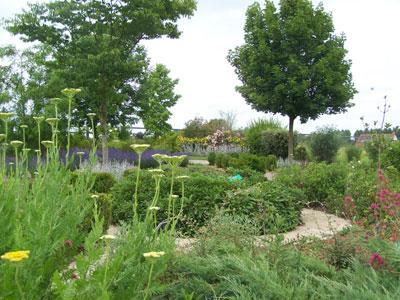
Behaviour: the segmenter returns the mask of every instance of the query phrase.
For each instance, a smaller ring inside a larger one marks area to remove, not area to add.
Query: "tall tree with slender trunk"
[[[330,14],[324,11],[322,4],[314,7],[310,0],[280,0],[279,11],[272,1],[266,0],[263,9],[258,2],[250,6],[247,11],[245,29],[245,44],[229,52],[228,59],[233,66],[242,84],[236,88],[249,104],[258,111],[274,113],[279,113],[289,118],[289,143],[288,150],[289,158],[293,159],[293,137],[294,123],[297,118],[303,123],[316,118],[323,114],[334,114],[344,112],[353,104],[349,102],[353,97],[356,91],[352,82],[351,67],[351,61],[346,59],[347,52],[344,47],[345,35],[335,35],[333,22]]]
[[[101,0],[57,0],[43,4],[31,4],[29,9],[17,15],[6,23],[7,29],[14,34],[19,34],[25,42],[39,42],[50,47],[52,51],[47,62],[51,72],[49,83],[63,83],[65,87],[82,88],[82,93],[75,100],[75,106],[83,117],[89,112],[95,112],[101,126],[103,161],[108,161],[107,141],[110,124],[123,124],[127,122],[136,122],[139,117],[145,119],[150,116],[144,112],[152,112],[157,109],[155,116],[161,118],[160,124],[165,125],[169,113],[168,108],[176,102],[178,98],[173,92],[176,84],[175,80],[166,80],[168,69],[159,67],[151,68],[144,48],[140,45],[140,41],[162,37],[177,38],[181,35],[177,25],[178,18],[191,16],[196,8],[196,0]],[[157,89],[166,91],[161,94],[153,93],[149,105],[143,97],[151,94],[148,89],[159,83]],[[158,74],[162,77],[158,82],[153,78]]]

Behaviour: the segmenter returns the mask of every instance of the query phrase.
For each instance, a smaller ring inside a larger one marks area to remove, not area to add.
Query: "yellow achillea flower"
[[[161,251],[159,252],[151,251],[153,252],[148,252],[143,254],[144,257],[147,258],[158,258],[166,254],[164,253],[166,252]]]
[[[135,152],[139,154],[143,153],[146,149],[150,147],[150,145],[148,144],[133,144],[129,146],[131,147],[130,148],[134,150]]]
[[[30,251],[28,250],[24,250],[22,251],[16,251],[8,252],[1,256],[1,259],[8,260],[12,262],[16,262],[21,261],[30,257],[29,256]]]

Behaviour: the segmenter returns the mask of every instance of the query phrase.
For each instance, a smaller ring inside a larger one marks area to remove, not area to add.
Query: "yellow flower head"
[[[21,150],[25,153],[27,153],[31,151],[31,149],[29,148],[24,148]]]
[[[11,141],[10,144],[14,147],[16,148],[22,145],[24,143],[22,141],[14,140],[15,141]]]
[[[160,251],[162,252],[156,252],[152,251],[154,252],[148,252],[143,254],[144,257],[150,259],[154,258],[158,258],[166,254],[164,253],[166,252]]]
[[[25,250],[23,251],[18,251],[8,252],[2,255],[1,258],[1,259],[8,260],[12,262],[16,262],[21,261],[30,257],[29,256],[30,251],[29,250]]]
[[[160,207],[154,206],[147,208],[151,211],[156,211],[160,210]]]
[[[184,161],[187,156],[185,155],[181,155],[179,156],[165,156],[164,159],[166,162],[172,166],[178,166]]]
[[[0,112],[0,119],[5,120],[3,121],[8,121],[13,115],[14,117],[14,113],[2,112]]]
[[[91,197],[93,199],[99,199],[100,196],[96,194],[92,194]]]
[[[52,126],[54,126],[58,123],[59,119],[57,118],[48,118],[47,117],[46,122]]]
[[[20,129],[21,128],[25,129],[29,127],[28,126],[24,124],[20,125]]]
[[[165,155],[158,153],[154,154],[151,156],[160,164],[163,162]]]
[[[32,118],[37,122],[38,123],[39,123],[45,120],[45,117],[41,116],[36,116]]]
[[[82,156],[86,153],[84,152],[77,152],[75,153],[79,156]]]
[[[46,146],[44,147],[48,148],[52,147],[54,143],[52,141],[48,141],[46,140],[41,142],[43,146]]]
[[[150,173],[154,175],[157,175],[164,174],[164,170],[160,169],[153,169],[149,170]]]
[[[116,236],[114,235],[107,234],[102,236],[99,238],[102,240],[111,240],[116,239]]]
[[[177,176],[176,179],[180,181],[183,181],[190,178],[190,177],[186,175],[181,175],[183,176]]]
[[[146,144],[132,144],[131,146],[130,144],[131,150],[132,148],[135,152],[139,154],[143,153],[146,149],[150,147],[150,145]]]
[[[54,104],[56,104],[60,102],[61,101],[63,100],[60,98],[50,98],[50,102]]]
[[[87,116],[91,119],[93,119],[96,115],[96,113],[88,113]]]
[[[81,89],[70,88],[66,88],[61,91],[62,93],[63,94],[68,97],[72,98],[77,94],[81,92]]]

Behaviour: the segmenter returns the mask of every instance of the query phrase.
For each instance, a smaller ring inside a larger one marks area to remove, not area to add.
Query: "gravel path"
[[[204,165],[208,166],[209,164],[210,163],[206,160],[189,160],[189,164],[200,165]]]
[[[310,209],[303,209],[301,215],[303,224],[299,226],[294,230],[283,234],[285,243],[292,242],[304,237],[314,237],[322,239],[327,239],[331,237],[336,233],[352,225],[349,221],[331,214],[316,210]],[[196,241],[196,238],[177,238],[176,240],[177,250],[184,251],[190,250]],[[111,225],[107,230],[107,234],[118,235],[118,226]],[[266,236],[261,236],[256,239],[256,244],[263,244],[266,240]]]
[[[304,237],[314,237],[322,239],[327,239],[331,237],[336,233],[352,225],[349,221],[331,214],[311,209],[303,209],[301,215],[303,224],[299,226],[294,230],[283,234],[285,243],[292,242]],[[178,250],[185,251],[190,250],[196,241],[196,238],[177,238],[176,243]],[[266,236],[261,236],[256,239],[256,244],[264,244],[266,240]]]

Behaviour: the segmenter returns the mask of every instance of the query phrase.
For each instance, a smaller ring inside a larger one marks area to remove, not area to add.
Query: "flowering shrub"
[[[178,142],[183,152],[205,153],[214,152],[242,152],[245,148],[243,139],[239,135],[234,135],[229,131],[224,131],[218,130],[214,133],[206,137],[200,138],[189,138],[181,136],[178,137]]]

